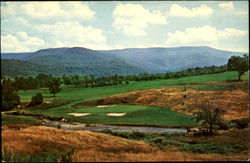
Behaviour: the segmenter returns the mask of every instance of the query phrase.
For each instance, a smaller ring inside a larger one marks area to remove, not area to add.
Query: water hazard
[[[100,132],[109,130],[114,131],[124,132],[135,131],[140,132],[159,133],[172,133],[174,132],[183,133],[187,132],[187,129],[166,128],[154,127],[135,126],[123,126],[99,124],[93,124],[87,125],[84,123],[75,123],[71,124],[64,122],[56,121],[52,121],[45,119],[44,120],[45,123],[42,125],[47,126],[68,130],[81,130],[96,131]]]

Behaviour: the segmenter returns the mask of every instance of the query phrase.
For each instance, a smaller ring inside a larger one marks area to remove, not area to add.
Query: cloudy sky
[[[43,2],[1,2],[1,52],[28,52],[46,48],[67,47],[84,47],[97,50],[130,48],[159,47],[196,46],[208,46],[220,49],[233,51],[248,52],[248,1],[193,1],[189,2],[185,1],[140,1],[135,2],[129,1],[116,1],[82,2],[78,1],[70,2]]]

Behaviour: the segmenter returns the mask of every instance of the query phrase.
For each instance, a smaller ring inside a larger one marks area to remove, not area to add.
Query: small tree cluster
[[[200,111],[194,113],[195,118],[197,122],[202,122],[202,128],[205,129],[205,132],[211,134],[209,135],[213,134],[213,131],[218,128],[218,127],[222,122],[221,115],[223,112],[224,111],[220,109],[215,107],[210,106],[209,102],[207,99],[205,102],[200,105]]]
[[[29,104],[29,106],[39,105],[43,103],[43,95],[41,93],[37,93],[34,97],[33,95],[31,101]]]
[[[1,111],[5,111],[10,110],[20,104],[20,97],[18,95],[17,90],[16,92],[13,82],[9,79],[7,80],[3,79],[5,80],[1,81],[1,93],[2,97],[1,101],[2,105]]]

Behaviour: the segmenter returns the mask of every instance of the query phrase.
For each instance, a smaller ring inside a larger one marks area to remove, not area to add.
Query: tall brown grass
[[[102,100],[98,99],[103,105],[116,104],[122,103],[122,101],[125,97],[128,100],[129,104],[143,105],[152,106],[159,106],[170,107],[175,111],[183,113],[189,115],[193,115],[193,112],[198,111],[200,106],[199,104],[204,103],[204,100],[209,100],[211,106],[225,110],[225,112],[222,118],[228,120],[244,118],[249,118],[249,112],[248,107],[249,109],[248,93],[239,88],[235,90],[215,91],[204,91],[192,89],[185,91],[179,88],[162,88],[160,89],[154,89],[135,91],[127,93],[115,95],[105,98]],[[86,102],[78,105],[78,107],[96,103],[93,101],[91,102]]]
[[[172,149],[162,151],[154,147],[148,145],[142,142],[135,141],[109,135],[87,131],[74,131],[62,130],[46,127],[29,127],[19,130],[10,129],[6,127],[2,127],[2,153],[7,152],[14,154],[35,155],[41,152],[58,153],[69,153],[73,148],[73,152],[70,153],[68,157],[70,161],[110,161],[120,162],[129,161],[183,161],[206,160],[241,160],[246,158],[246,155],[242,154],[231,155],[203,154],[197,154],[186,152],[177,151]]]

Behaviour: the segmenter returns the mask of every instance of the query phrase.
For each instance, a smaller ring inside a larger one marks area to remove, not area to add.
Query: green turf
[[[116,94],[129,92],[137,90],[141,90],[168,87],[175,84],[201,83],[214,81],[235,80],[237,79],[237,73],[235,72],[226,72],[222,73],[206,75],[205,75],[186,77],[181,78],[164,80],[165,79],[149,81],[132,82],[131,81],[129,85],[109,86],[104,87],[86,88],[64,88],[64,90],[59,93],[54,97],[50,94],[48,89],[29,90],[25,92],[23,91],[19,91],[19,95],[20,95],[22,101],[30,101],[31,97],[35,95],[35,94],[39,92],[42,93],[46,100],[58,99],[65,100],[77,100],[81,99],[86,100],[98,98],[101,98],[109,96]],[[245,74],[242,78],[243,79],[247,79],[249,75]]]
[[[196,121],[192,120],[192,116],[188,116],[180,113],[174,112],[167,108],[161,107],[142,106],[132,105],[116,105],[111,107],[106,108],[90,107],[89,108],[67,109],[56,108],[43,110],[39,110],[35,109],[35,110],[30,109],[29,112],[32,113],[42,113],[46,115],[58,117],[64,117],[71,120],[80,122],[89,123],[95,123],[118,124],[127,124],[150,125],[173,126],[191,126],[196,125]],[[75,117],[71,115],[68,115],[68,113],[91,113],[90,115],[86,116],[79,117]],[[124,111],[126,115],[119,117],[114,117],[105,115],[108,113],[123,113]]]
[[[235,89],[235,84],[239,84],[238,83],[232,82],[230,83],[221,83],[205,84],[193,85],[189,87],[191,88],[203,91],[218,91],[233,90]],[[189,88],[188,86],[187,89]]]
[[[2,125],[17,125],[15,124],[22,125],[35,125],[37,124],[39,120],[33,117],[27,116],[20,116],[8,115],[2,114]]]
[[[19,91],[22,101],[29,101],[32,96],[39,92],[43,93],[45,100],[51,100],[53,105],[54,101],[59,101],[62,105],[53,106],[44,108],[32,108],[26,109],[27,112],[35,114],[42,114],[51,116],[60,117],[71,118],[76,121],[94,123],[128,123],[143,124],[168,125],[194,125],[193,121],[178,119],[178,117],[187,118],[186,115],[181,114],[173,112],[169,109],[156,107],[128,106],[124,106],[120,105],[118,110],[122,112],[127,112],[127,115],[124,117],[107,117],[104,113],[106,112],[99,112],[100,110],[96,108],[84,108],[84,113],[85,112],[90,112],[98,116],[88,116],[79,118],[66,115],[71,112],[82,112],[83,108],[81,109],[75,109],[71,107],[80,102],[88,100],[93,99],[101,98],[117,94],[129,92],[137,90],[141,90],[158,88],[177,87],[181,88],[184,86],[182,84],[187,84],[189,88],[194,88],[200,90],[228,90],[233,89],[234,85],[232,83],[234,82],[226,83],[204,83],[207,82],[218,81],[233,80],[237,80],[237,72],[225,72],[223,73],[186,77],[174,79],[133,82],[128,85],[110,86],[105,87],[85,88],[66,88],[64,87],[63,91],[59,93],[54,97],[49,93],[48,89],[30,90],[25,92],[23,91]],[[109,112],[116,112],[115,108],[109,108]],[[248,79],[247,73],[241,79]],[[174,117],[176,113],[178,116]],[[99,111],[95,113],[95,111]]]

